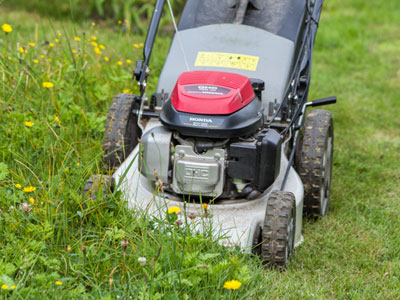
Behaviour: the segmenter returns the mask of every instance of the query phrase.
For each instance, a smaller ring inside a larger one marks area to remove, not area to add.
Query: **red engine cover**
[[[201,114],[220,115],[230,114],[244,107],[254,99],[255,95],[249,78],[238,74],[214,71],[192,71],[182,73],[178,79],[171,96],[171,102],[174,108],[178,111],[189,113]]]

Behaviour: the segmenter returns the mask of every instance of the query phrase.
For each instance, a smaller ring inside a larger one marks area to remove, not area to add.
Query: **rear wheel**
[[[118,94],[113,99],[111,104],[106,122],[106,127],[103,144],[104,157],[104,161],[109,168],[112,169],[119,167],[120,165],[130,153],[138,143],[138,139],[141,135],[141,131],[137,124],[137,116],[132,113],[133,108],[138,108],[139,104],[135,100],[135,95],[129,94]]]
[[[295,198],[293,193],[282,191],[274,191],[269,195],[263,229],[262,232],[261,257],[265,266],[270,267],[285,267],[294,250],[295,226],[295,218],[296,214],[295,207]]]
[[[331,180],[333,156],[333,149],[334,135],[332,114],[328,111],[322,110],[311,110],[306,117],[304,134],[297,160],[297,166],[298,172],[304,185],[304,204],[303,211],[306,216],[315,217],[322,217],[326,215],[328,211],[330,196]]]

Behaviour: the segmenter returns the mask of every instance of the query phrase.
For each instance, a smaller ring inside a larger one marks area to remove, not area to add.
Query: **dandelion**
[[[146,263],[147,259],[144,257],[138,257],[138,261],[140,265],[140,266],[144,266]]]
[[[230,280],[232,281],[227,281],[225,282],[223,287],[226,289],[236,290],[239,289],[242,284],[240,281],[236,280]]]
[[[7,290],[8,288],[9,287],[5,284],[3,284],[2,287],[3,290]]]
[[[97,43],[93,41],[92,43],[91,41],[91,45],[95,47],[98,47],[98,44]]]
[[[76,41],[80,41],[80,38],[75,36],[74,39]]]
[[[126,59],[126,63],[131,64],[133,62],[129,59]]]
[[[78,167],[80,164],[79,160],[76,164]]]
[[[43,88],[53,88],[54,86],[55,85],[51,82],[43,82]]]
[[[17,287],[14,285],[12,285],[11,288],[13,290]]]
[[[139,47],[143,47],[144,45],[145,44],[141,43],[140,42]]]
[[[48,62],[52,62],[52,58],[48,58]]]
[[[96,42],[97,38],[96,36],[92,36],[91,38],[94,42],[95,40]]]
[[[93,27],[95,27],[96,23],[94,22],[92,22],[91,25]]]
[[[59,39],[56,38],[55,41],[57,43],[59,43]]]
[[[70,245],[67,246],[67,251],[70,252],[72,251],[72,249]]]
[[[99,45],[99,48],[103,50],[105,49],[105,46],[103,45]]]
[[[204,210],[207,210],[208,206],[208,204],[207,203],[203,203],[202,206]]]
[[[104,61],[108,62],[109,61],[109,57],[105,56],[107,57],[104,57]]]
[[[42,60],[45,56],[43,54],[39,56],[42,58]]]
[[[28,193],[33,192],[36,190],[36,187],[30,186],[26,187],[25,188],[24,186],[23,191]]]
[[[30,41],[29,46],[34,47],[36,46],[36,43],[32,42],[31,43]]]
[[[131,93],[131,90],[129,89],[125,89],[124,88],[123,93]]]
[[[101,55],[102,53],[98,47],[95,47],[94,50],[96,54]]]
[[[29,199],[29,203],[32,205],[34,205],[35,201],[34,198],[30,197]]]
[[[2,29],[5,33],[9,33],[12,32],[12,29],[11,25],[7,24],[3,24],[1,27]]]
[[[62,35],[60,31],[58,29],[57,31],[57,35],[61,37]]]
[[[22,188],[21,184],[15,184],[15,186],[17,189],[21,189]]]
[[[54,118],[55,122],[59,125],[57,126],[61,126],[61,124],[59,118],[55,115],[54,114]]]
[[[54,47],[54,43],[50,43],[49,45],[50,47]]]
[[[40,63],[39,62],[39,60],[36,59],[32,61],[35,63],[36,64]]]
[[[174,207],[170,207],[168,210],[168,214],[172,214],[173,213],[177,214],[181,212],[180,208],[177,206],[172,206]]]
[[[26,254],[28,251],[28,249],[25,248],[24,251]]]
[[[61,281],[56,281],[55,284],[59,286],[63,284],[62,283]]]
[[[122,24],[122,21],[120,20],[118,20],[118,24]]]
[[[19,53],[23,54],[28,52],[22,47],[19,48]]]
[[[24,122],[24,125],[28,127],[32,127],[34,124],[34,122],[29,121],[25,121],[27,122]]]
[[[77,53],[75,49],[72,49],[72,53],[75,54]]]
[[[139,44],[134,43],[133,46],[135,48],[139,48]]]
[[[117,63],[120,67],[121,65],[122,67],[123,63],[122,61],[118,61]]]

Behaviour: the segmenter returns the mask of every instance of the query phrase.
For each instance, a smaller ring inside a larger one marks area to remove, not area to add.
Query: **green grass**
[[[7,35],[0,33],[0,78],[0,283],[9,285],[9,290],[0,289],[0,299],[100,299],[214,299],[397,299],[400,294],[400,184],[400,123],[399,119],[400,73],[400,7],[397,0],[382,1],[339,0],[325,2],[316,42],[310,98],[338,95],[338,104],[328,107],[333,112],[335,124],[335,149],[332,200],[328,216],[316,222],[306,220],[303,230],[305,241],[297,250],[286,271],[262,270],[257,259],[241,253],[236,249],[220,248],[207,234],[199,235],[193,229],[174,226],[172,220],[153,220],[136,212],[127,210],[118,193],[99,198],[94,202],[83,199],[81,191],[88,176],[101,171],[101,144],[105,118],[112,95],[130,89],[135,92],[136,88],[130,77],[134,66],[125,61],[141,58],[141,49],[131,45],[143,43],[144,37],[128,35],[122,24],[114,27],[91,26],[92,21],[77,23],[47,19],[24,11],[1,8],[2,22],[13,25],[13,32]],[[152,59],[152,78],[150,89],[154,88],[169,46],[169,37],[165,35],[158,39]],[[222,289],[225,280],[238,279],[244,284],[236,291]],[[99,56],[87,39],[97,36],[96,42],[105,46]],[[28,193],[16,188],[16,184],[37,187],[34,192]],[[54,82],[52,89],[42,88],[42,82]],[[145,267],[139,264],[138,257],[147,257]],[[18,53],[21,46],[29,51],[25,54]],[[23,124],[27,121],[35,122],[30,128]],[[36,47],[29,47],[28,42],[36,42]],[[73,36],[81,37],[78,43]]]

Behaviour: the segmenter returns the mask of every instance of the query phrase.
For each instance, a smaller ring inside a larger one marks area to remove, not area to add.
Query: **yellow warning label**
[[[197,57],[195,62],[195,66],[218,67],[231,68],[247,70],[252,71],[256,71],[259,58],[260,57],[247,55],[231,53],[213,52],[198,52]]]

